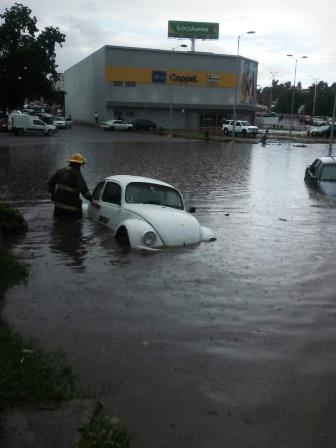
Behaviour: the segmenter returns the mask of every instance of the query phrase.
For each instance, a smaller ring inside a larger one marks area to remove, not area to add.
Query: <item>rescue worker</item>
[[[56,218],[73,219],[78,219],[82,217],[82,202],[80,198],[80,194],[90,202],[92,198],[85,180],[81,172],[81,167],[85,165],[86,160],[80,153],[74,153],[68,158],[69,166],[58,170],[51,178],[48,183],[49,191],[51,194],[51,198],[54,204],[54,215]]]

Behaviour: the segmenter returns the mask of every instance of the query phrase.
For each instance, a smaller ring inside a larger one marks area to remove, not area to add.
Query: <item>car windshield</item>
[[[247,121],[241,121],[241,125],[244,126],[250,126],[250,123]]]
[[[321,172],[320,179],[320,181],[336,182],[336,164],[330,164],[324,166]]]
[[[182,199],[178,191],[171,187],[163,185],[149,183],[137,182],[131,182],[127,187],[125,197],[126,202],[131,203],[153,204],[165,206],[179,209],[182,210],[184,209]]]

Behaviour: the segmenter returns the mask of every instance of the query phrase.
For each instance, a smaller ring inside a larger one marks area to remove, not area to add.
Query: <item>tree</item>
[[[40,33],[36,25],[37,21],[36,17],[31,17],[32,11],[26,6],[16,2],[10,9],[6,9],[0,16],[2,23],[0,27],[0,106],[3,110],[19,108],[23,106],[25,98],[34,98],[47,97],[53,92],[53,80],[56,76],[56,57],[55,48],[56,44],[62,45],[65,40],[65,35],[61,33],[57,27],[47,27]]]

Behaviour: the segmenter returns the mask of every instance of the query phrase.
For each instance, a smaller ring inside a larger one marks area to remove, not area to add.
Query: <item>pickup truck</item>
[[[245,137],[248,135],[252,135],[255,138],[259,131],[258,127],[251,125],[248,121],[236,120],[235,128],[235,132],[236,134],[240,134]],[[233,126],[234,120],[224,120],[223,124],[222,125],[222,131],[224,135],[227,135],[233,132]]]

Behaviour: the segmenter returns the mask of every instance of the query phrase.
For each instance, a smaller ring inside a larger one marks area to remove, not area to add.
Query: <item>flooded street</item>
[[[0,199],[9,201],[22,212],[28,223],[29,231],[14,247],[31,266],[28,284],[11,289],[5,300],[3,316],[19,332],[48,350],[63,349],[84,391],[98,398],[110,416],[119,416],[131,431],[133,448],[280,448],[336,447],[336,328],[336,278],[335,273],[336,201],[309,190],[303,180],[305,167],[317,156],[328,155],[328,145],[309,145],[303,147],[287,144],[235,144],[168,140],[128,141],[123,136],[120,141],[96,141],[92,138],[53,140],[40,139],[38,145],[30,143],[0,147]],[[54,222],[46,184],[51,175],[66,163],[68,155],[75,151],[82,153],[88,160],[83,173],[91,190],[105,176],[116,174],[142,175],[166,181],[180,189],[188,206],[195,206],[197,219],[216,233],[218,241],[197,247],[162,251],[154,255],[122,250],[115,243],[108,230],[86,219],[76,224]]]

